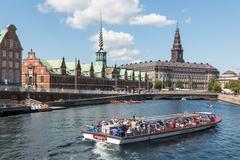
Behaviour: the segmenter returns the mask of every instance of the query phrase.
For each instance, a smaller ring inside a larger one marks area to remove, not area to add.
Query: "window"
[[[2,67],[6,67],[6,61],[2,61]]]
[[[13,62],[11,60],[9,63],[9,67],[12,68],[13,66]]]
[[[20,83],[20,74],[19,70],[15,70],[15,83]]]
[[[7,46],[7,42],[8,43],[6,39],[4,41],[4,46]]]
[[[44,76],[41,76],[40,78],[40,82],[44,82]]]
[[[19,58],[19,53],[15,53],[15,58],[19,59],[17,58]]]
[[[6,76],[6,69],[2,69],[2,82],[5,82]]]
[[[12,58],[13,56],[13,52],[11,51],[9,51],[9,57]]]
[[[4,50],[2,51],[3,57],[6,57],[6,51]]]
[[[15,68],[19,68],[19,62],[15,62]]]
[[[9,77],[9,82],[12,83],[13,83],[13,78],[14,74],[12,69],[10,69],[8,73]]]
[[[10,48],[13,48],[13,44],[14,42],[11,38],[9,41],[10,44]]]

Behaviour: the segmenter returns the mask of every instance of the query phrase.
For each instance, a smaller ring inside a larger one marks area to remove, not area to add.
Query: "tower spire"
[[[103,39],[102,26],[102,15],[100,11],[100,26],[99,39],[99,51],[103,51]]]
[[[176,30],[175,33],[173,46],[171,50],[171,60],[169,61],[174,62],[182,62],[180,63],[184,62],[183,55],[183,47],[182,49],[180,34],[179,29],[179,25],[177,22],[176,26]]]
[[[106,55],[107,53],[108,52],[104,51],[103,46],[103,35],[102,20],[102,15],[100,10],[100,24],[99,39],[99,48],[96,53],[96,66],[102,67],[106,68],[107,66],[107,59]]]

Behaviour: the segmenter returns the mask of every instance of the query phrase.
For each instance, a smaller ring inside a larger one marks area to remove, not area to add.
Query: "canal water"
[[[227,103],[216,101],[198,101],[164,100],[158,100],[154,101],[147,101],[141,104],[130,104],[132,105],[123,104],[111,105],[113,104],[104,105],[80,107],[48,112],[36,113],[7,117],[0,118],[0,159],[3,160],[21,159],[25,160],[43,160],[47,159],[60,160],[86,160],[91,159],[128,160],[148,159],[146,160],[157,159],[182,159],[187,160],[208,159],[212,160],[221,159],[240,159],[240,106],[238,106]],[[83,140],[81,131],[85,125],[93,123],[98,120],[105,120],[115,116],[122,117],[131,116],[135,113],[137,116],[169,114],[183,112],[187,112],[200,111],[211,111],[221,116],[224,120],[218,126],[212,129],[200,132],[167,139],[125,145],[121,146],[113,145],[108,145],[101,143],[96,143]],[[207,108],[207,104],[213,104],[213,108]]]

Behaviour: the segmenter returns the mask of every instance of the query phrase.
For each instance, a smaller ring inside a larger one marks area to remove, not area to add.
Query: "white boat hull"
[[[99,141],[114,144],[125,144],[139,142],[143,141],[152,140],[156,139],[169,137],[171,136],[175,136],[188,133],[194,132],[207,129],[212,127],[215,126],[215,123],[207,125],[194,127],[182,129],[169,131],[157,133],[151,134],[142,135],[133,137],[118,137],[107,135],[95,133],[87,132],[83,132],[83,137],[86,139],[97,141]]]

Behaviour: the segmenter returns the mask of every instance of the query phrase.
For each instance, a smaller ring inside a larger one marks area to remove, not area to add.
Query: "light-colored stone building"
[[[206,64],[200,63],[195,63],[186,62],[183,58],[183,49],[181,43],[180,35],[178,25],[175,32],[175,34],[173,46],[171,50],[171,57],[170,61],[160,61],[162,60],[154,61],[148,61],[137,63],[133,63],[127,64],[120,66],[123,68],[138,70],[144,71],[147,72],[147,75],[150,81],[154,83],[161,81],[163,82],[165,81],[169,81],[171,82],[171,86],[163,86],[166,87],[175,88],[175,85],[177,81],[181,81],[183,84],[184,88],[191,89],[207,90],[208,82],[210,78],[219,76],[219,71],[214,67],[207,63]]]
[[[231,80],[240,80],[240,77],[237,75],[238,74],[230,70],[229,70],[225,72],[218,78],[219,83],[220,82],[222,89],[224,89],[226,84],[227,83]]]

